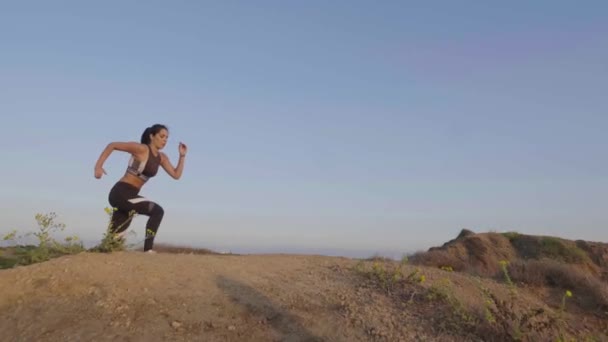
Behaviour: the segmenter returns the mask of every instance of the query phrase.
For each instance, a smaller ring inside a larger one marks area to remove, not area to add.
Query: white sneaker
[[[147,251],[144,253],[157,254],[157,252],[151,249]]]

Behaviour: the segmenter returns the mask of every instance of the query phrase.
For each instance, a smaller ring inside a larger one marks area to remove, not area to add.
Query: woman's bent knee
[[[151,214],[155,216],[162,217],[164,214],[164,210],[161,205],[155,204],[153,209],[152,210]]]

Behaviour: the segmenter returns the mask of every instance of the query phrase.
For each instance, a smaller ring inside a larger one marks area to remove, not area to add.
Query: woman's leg
[[[139,214],[141,214],[149,216],[146,225],[146,231],[145,233],[146,239],[144,243],[144,251],[147,251],[153,248],[154,239],[164,215],[164,209],[160,205],[141,196],[137,196],[136,198],[129,199],[130,208]]]
[[[145,198],[137,194],[137,189],[125,183],[116,185],[112,190],[109,197],[110,204],[117,209],[113,214],[112,219],[112,227],[115,232],[119,233],[125,231],[129,226],[133,218],[130,214],[133,210],[135,213],[149,216],[146,226],[145,234],[146,238],[144,245],[144,252],[153,248],[154,239],[164,215],[164,211],[162,207],[156,203]]]
[[[112,215],[111,222],[111,226],[110,231],[115,234],[120,234],[127,230],[131,223],[133,218],[127,210],[116,208],[119,210],[114,211]]]

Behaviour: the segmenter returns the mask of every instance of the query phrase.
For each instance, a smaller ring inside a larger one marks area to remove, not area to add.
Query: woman
[[[121,237],[129,226],[131,221],[130,211],[149,216],[146,226],[146,237],[144,245],[144,252],[153,252],[153,246],[154,238],[164,215],[164,210],[160,205],[139,195],[139,191],[148,180],[156,175],[160,165],[174,179],[180,179],[184,165],[184,160],[187,150],[186,145],[180,142],[178,148],[180,156],[177,167],[173,167],[167,156],[159,151],[165,147],[168,137],[168,130],[166,126],[159,124],[155,124],[144,131],[141,137],[141,143],[133,142],[113,142],[108,145],[101,154],[95,166],[95,178],[100,179],[106,173],[103,167],[104,162],[114,150],[131,153],[131,155],[125,175],[114,185],[109,194],[109,203],[114,209],[111,220],[111,232],[117,234]]]

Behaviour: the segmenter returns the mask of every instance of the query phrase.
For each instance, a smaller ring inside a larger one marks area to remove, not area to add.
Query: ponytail
[[[141,143],[144,144],[148,144],[151,142],[150,133],[151,127],[149,127],[145,129],[141,137]]]

